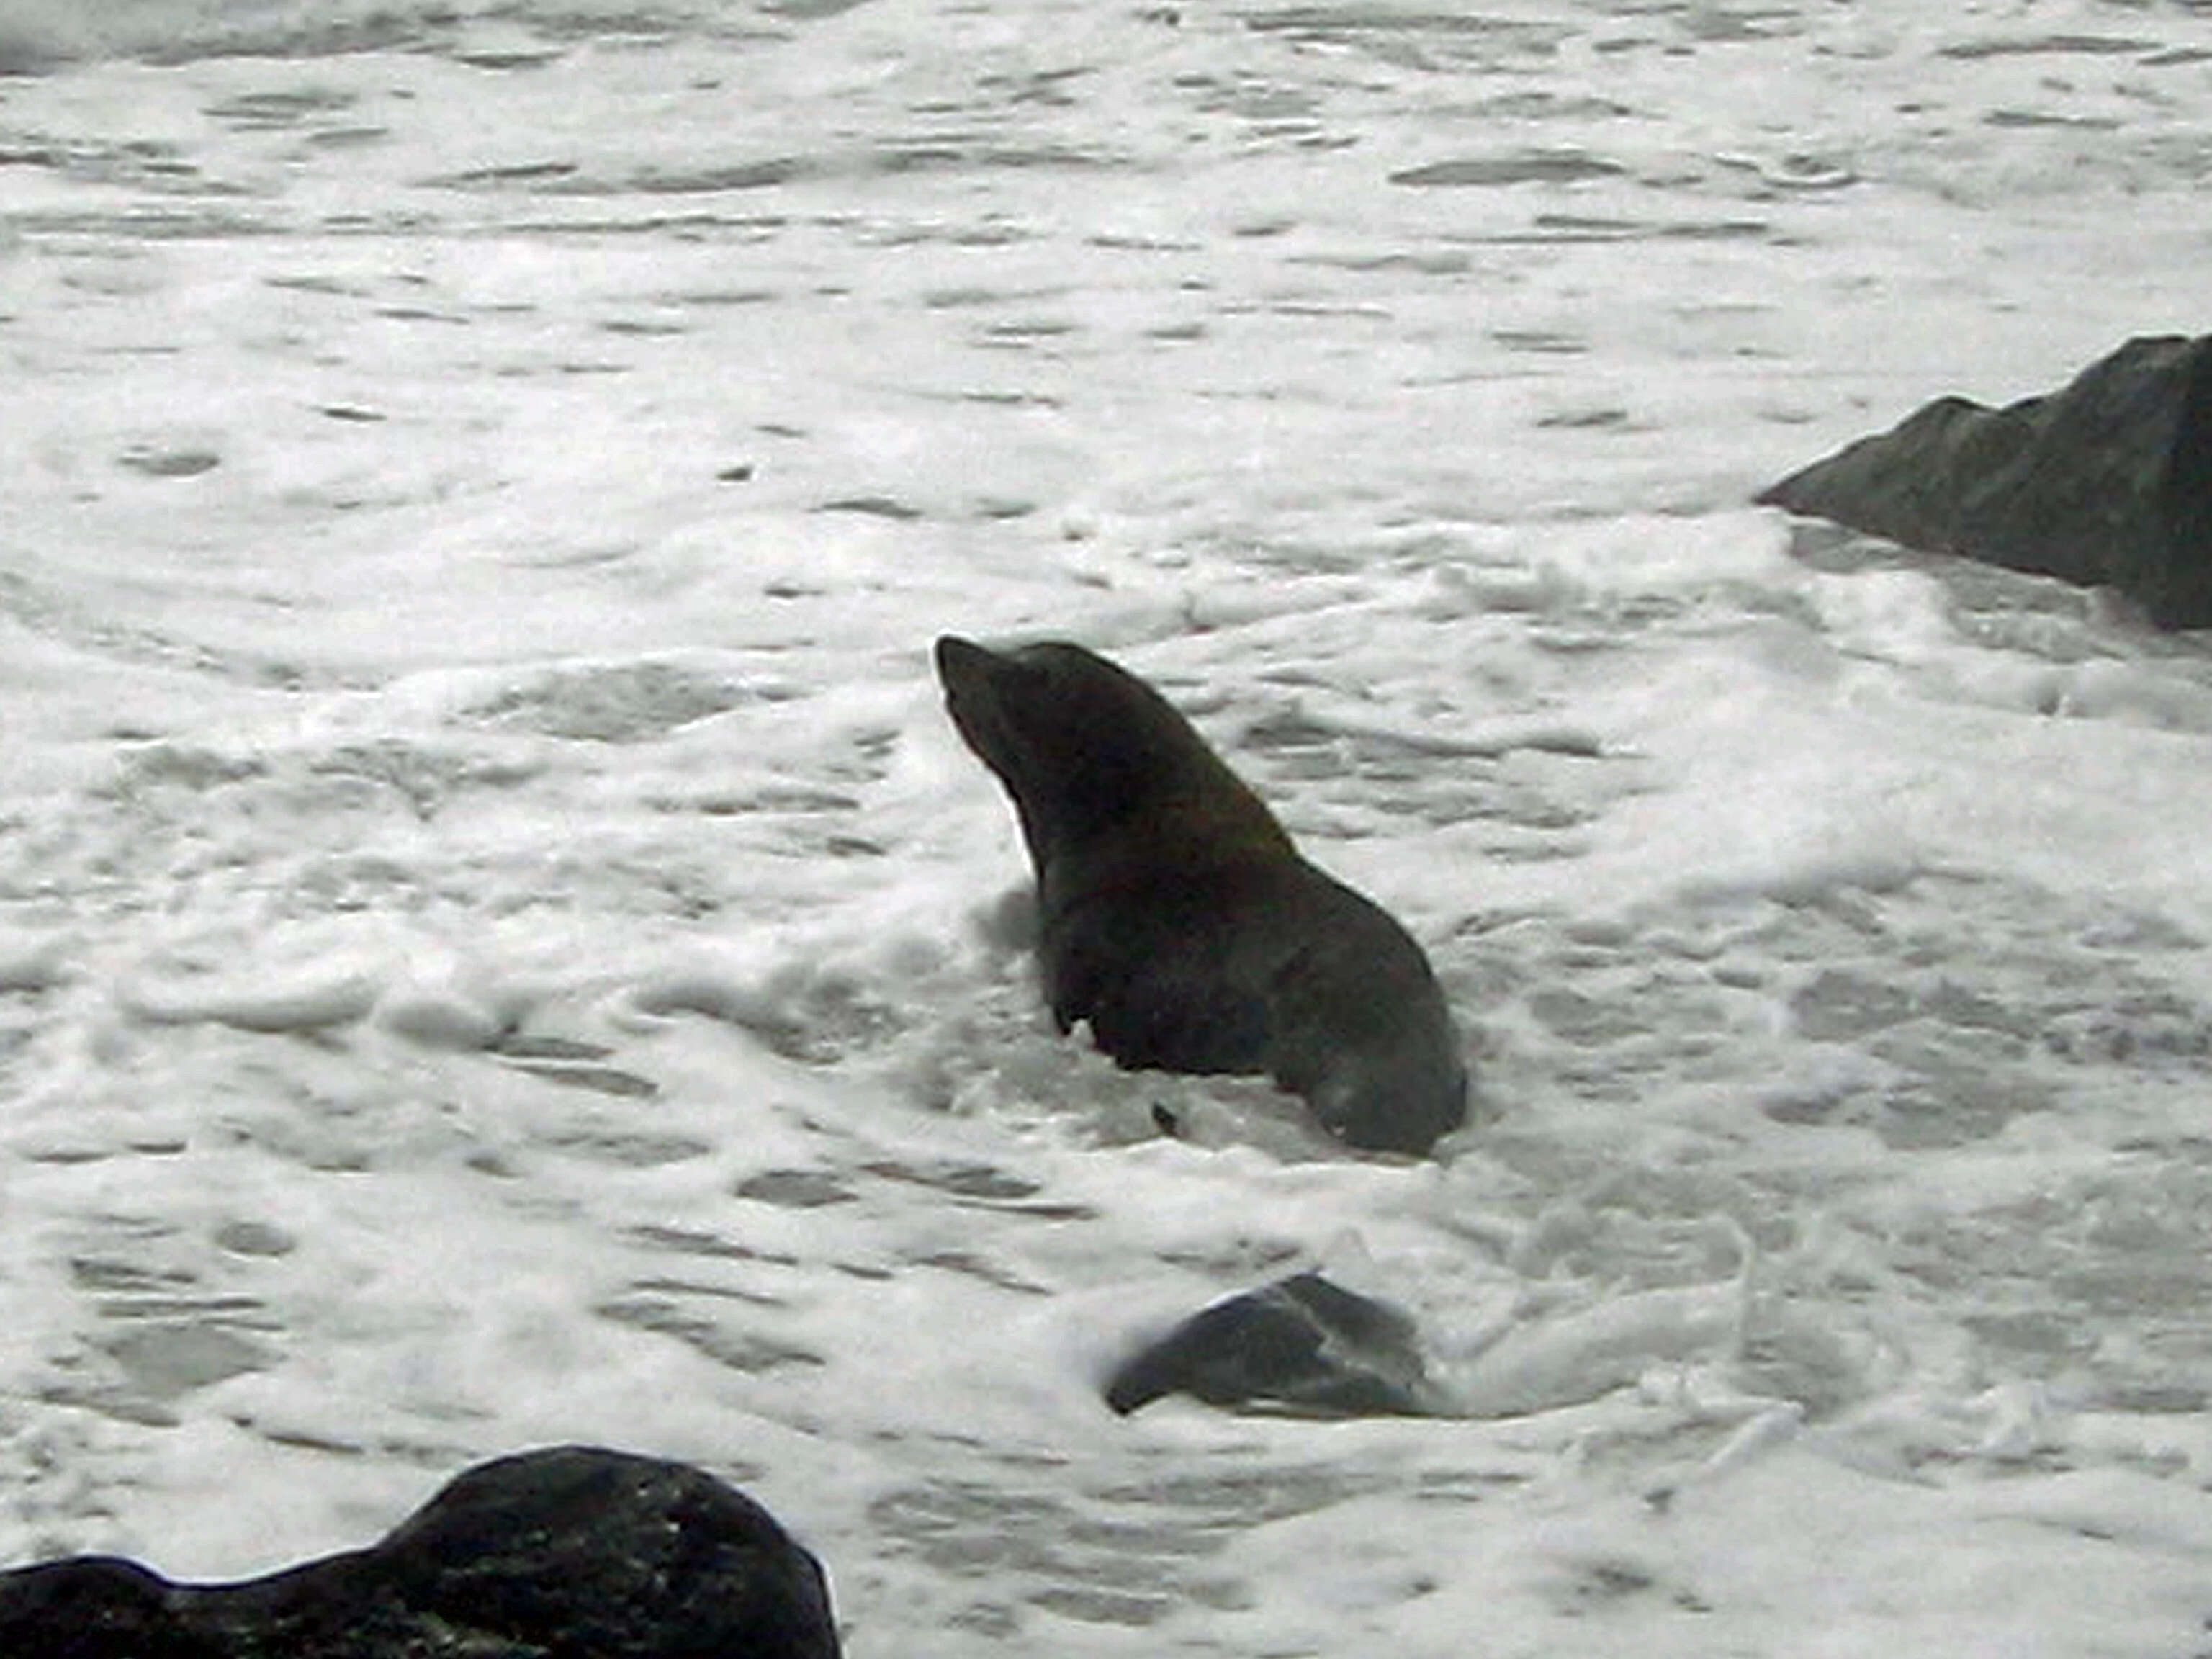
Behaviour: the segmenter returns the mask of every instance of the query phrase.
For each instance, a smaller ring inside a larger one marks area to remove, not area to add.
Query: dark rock
[[[1309,1271],[1207,1306],[1120,1366],[1109,1381],[1104,1396],[1114,1411],[1126,1415],[1168,1394],[1186,1393],[1210,1404],[1229,1406],[1262,1401],[1318,1416],[1437,1415],[1413,1320],[1399,1309],[1351,1292]]]
[[[93,1556],[0,1573],[0,1653],[63,1659],[823,1659],[840,1652],[821,1567],[757,1504],[717,1480],[683,1465],[589,1447],[532,1450],[466,1471],[379,1544],[238,1584],[178,1585],[132,1562]]]
[[[2212,336],[2136,338],[2089,368],[2063,390],[1993,410],[1955,397],[1933,402],[1886,434],[1860,441],[1768,488],[1759,501],[1887,538],[1922,550],[1953,554],[2081,584],[2111,586],[2132,597],[2158,624],[2180,629],[2212,625]]]

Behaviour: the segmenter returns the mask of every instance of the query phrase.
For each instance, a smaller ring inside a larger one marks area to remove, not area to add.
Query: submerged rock
[[[378,1544],[237,1584],[177,1585],[132,1561],[96,1556],[52,1562],[0,1574],[0,1653],[60,1659],[836,1659],[840,1650],[822,1568],[763,1508],[718,1480],[684,1465],[589,1447],[532,1450],[467,1470]]]
[[[1187,1393],[1209,1404],[1230,1406],[1263,1401],[1322,1416],[1434,1415],[1436,1411],[1413,1319],[1397,1308],[1349,1291],[1309,1271],[1206,1306],[1121,1365],[1108,1383],[1104,1396],[1114,1411],[1126,1415],[1170,1393]]]
[[[2137,337],[2089,368],[2062,390],[1995,409],[1952,397],[1929,404],[1887,433],[1862,440],[1771,486],[1758,500],[1923,550],[1956,555],[2082,584],[2111,586],[2135,599],[2160,625],[2181,629],[2212,625],[2212,336]]]

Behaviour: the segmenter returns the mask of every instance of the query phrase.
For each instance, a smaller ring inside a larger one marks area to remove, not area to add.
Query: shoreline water
[[[2089,595],[1810,532],[1744,503],[1782,472],[1946,391],[1997,402],[2053,386],[2130,333],[2203,331],[2197,197],[2212,118],[2212,41],[2194,10],[2051,3],[1936,19],[1895,5],[1773,10],[984,9],[882,0],[859,7],[408,14],[371,50],[327,7],[133,9],[173,51],[76,58],[0,81],[0,674],[8,690],[0,775],[0,1557],[124,1549],[181,1578],[252,1574],[376,1535],[464,1464],[530,1443],[593,1438],[692,1461],[751,1490],[829,1562],[852,1651],[1451,1652],[1633,1642],[1642,1652],[1900,1652],[1974,1639],[2012,1654],[2172,1656],[2199,1630],[2212,1533],[2201,1083],[2212,1029],[2212,874],[2199,851],[2212,676],[2198,638],[2147,636]],[[925,653],[937,634],[1078,636],[1159,684],[1327,867],[1406,920],[1468,1025],[1490,1115],[1423,1167],[1317,1155],[1258,1086],[1127,1074],[1048,1029],[1012,921],[1022,859],[1007,811],[943,718]],[[1309,1424],[1162,1403],[1125,1422],[1097,1394],[1121,1355],[1198,1304],[1311,1265],[1406,1306],[1482,1413],[1446,1422]],[[1164,1099],[1194,1138],[1152,1136]]]

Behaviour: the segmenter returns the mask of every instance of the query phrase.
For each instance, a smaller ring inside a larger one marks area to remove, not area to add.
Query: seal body
[[[1351,1146],[1419,1154],[1465,1121],[1467,1080],[1456,1033],[1425,956],[1385,911],[1304,860],[1270,811],[1151,685],[1085,647],[1055,641],[1001,653],[948,635],[934,649],[953,723],[1012,797],[1036,878],[1044,993],[1060,1030],[1087,1020],[1096,1043],[1121,1066],[1191,1073],[1266,1073],[1306,1100],[1323,1126]]]

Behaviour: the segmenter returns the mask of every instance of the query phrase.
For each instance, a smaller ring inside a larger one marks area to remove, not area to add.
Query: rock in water
[[[840,1649],[820,1565],[759,1505],[716,1479],[683,1465],[589,1447],[532,1450],[467,1470],[379,1544],[238,1584],[177,1585],[134,1563],[106,1557],[67,1559],[0,1573],[0,1654],[43,1659],[836,1659]]]
[[[1266,1073],[1306,1101],[1322,1126],[1350,1146],[1421,1155],[1465,1121],[1468,1086],[1457,1032],[1425,953],[1394,917],[1303,859],[1273,815],[1154,687],[1075,643],[1046,641],[1003,653],[948,635],[936,641],[935,659],[954,725],[1012,797],[1036,877],[1042,963],[1048,1000],[1060,1030],[1087,1021],[1096,1043],[1121,1066],[1198,1073]]]
[[[2181,629],[2212,625],[2212,336],[2135,338],[2058,391],[1994,410],[1954,397],[1932,403],[1887,433],[1860,441],[1771,486],[1758,500],[1929,551],[1948,553],[2087,585],[2112,586],[2135,599],[2160,625]]]
[[[1310,1271],[1209,1305],[1123,1364],[1109,1380],[1104,1396],[1114,1411],[1125,1415],[1169,1394],[1186,1393],[1210,1404],[1229,1406],[1263,1401],[1320,1416],[1430,1415],[1437,1413],[1413,1320],[1400,1310],[1343,1289]]]

